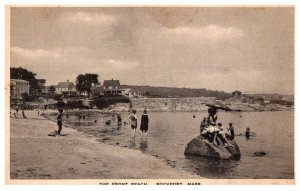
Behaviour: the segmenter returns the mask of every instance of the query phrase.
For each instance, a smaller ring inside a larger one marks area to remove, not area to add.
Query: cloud
[[[138,62],[134,61],[125,61],[110,59],[106,59],[101,61],[103,63],[103,67],[107,68],[105,69],[114,70],[126,70],[134,68],[138,66],[139,64]]]
[[[52,84],[56,84],[60,81],[64,81],[67,79],[74,80],[78,74],[87,73],[94,73],[99,74],[101,80],[105,79],[109,79],[112,77],[122,80],[126,79],[129,73],[138,71],[139,62],[133,59],[114,58],[107,54],[103,55],[97,50],[85,47],[65,47],[60,49],[58,48],[47,50],[43,49],[34,50],[17,47],[13,47],[11,50],[13,53],[11,57],[11,66],[18,67],[23,67],[37,73],[39,78],[47,79],[47,85]]]
[[[206,25],[208,26],[198,27],[179,27],[172,29],[168,29],[168,32],[181,36],[189,36],[196,37],[213,41],[217,41],[242,37],[244,34],[243,30],[240,29],[236,27],[224,27],[217,25]]]
[[[18,56],[30,58],[38,58],[49,57],[58,58],[61,56],[57,52],[48,50],[40,49],[28,49],[17,47],[12,47],[11,50],[11,52],[17,54]]]
[[[114,17],[110,15],[104,14],[95,13],[87,12],[78,12],[74,13],[67,13],[63,14],[61,18],[72,23],[77,23],[93,25],[96,24],[111,24],[115,23],[117,19]]]

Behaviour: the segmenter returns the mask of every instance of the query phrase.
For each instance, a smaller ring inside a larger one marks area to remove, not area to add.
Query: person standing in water
[[[140,127],[141,133],[143,138],[145,134],[146,135],[147,135],[148,127],[149,119],[147,114],[147,110],[145,109],[143,114],[141,118],[141,123]]]
[[[118,125],[122,124],[122,118],[120,113],[118,113],[117,116],[118,121]]]
[[[17,106],[15,109],[16,113],[15,111],[16,115],[17,117],[18,115],[19,108]]]
[[[27,118],[25,114],[24,109],[22,109],[22,114],[23,118]]]
[[[132,136],[135,137],[136,130],[137,126],[137,121],[136,110],[133,109],[131,114],[130,114],[129,118],[131,125],[132,132]]]
[[[62,114],[63,110],[61,109],[59,109],[59,113],[56,118],[57,119],[58,131],[58,135],[60,135],[62,128]]]
[[[245,135],[246,139],[249,139],[250,137],[250,128],[248,126],[246,129]]]
[[[230,132],[229,138],[230,140],[234,140],[235,135],[234,128],[232,123],[229,123],[228,131]]]
[[[78,114],[78,118],[80,124],[80,122],[82,117],[82,113],[81,112]]]

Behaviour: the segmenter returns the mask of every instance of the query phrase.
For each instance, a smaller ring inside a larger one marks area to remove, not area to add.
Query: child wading
[[[132,112],[129,117],[131,125],[132,132],[132,136],[135,137],[136,130],[137,126],[137,121],[136,110],[132,110]]]
[[[228,132],[229,130],[230,134],[228,137],[230,140],[234,140],[235,135],[234,128],[232,123],[229,123]]]
[[[147,135],[148,127],[149,119],[147,114],[147,110],[144,110],[144,112],[141,118],[141,123],[140,128],[142,135],[143,138],[145,134],[146,135]]]
[[[120,113],[118,113],[117,116],[118,121],[118,125],[121,125],[122,123],[122,118]]]
[[[61,109],[59,109],[59,113],[56,118],[57,119],[58,131],[58,135],[60,135],[62,128],[62,114],[63,110]]]

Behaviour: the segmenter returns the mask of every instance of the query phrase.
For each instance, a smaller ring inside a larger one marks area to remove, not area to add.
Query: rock
[[[254,152],[253,155],[255,157],[261,157],[266,155],[266,153],[264,152]]]
[[[54,138],[57,134],[58,136],[58,132],[59,131],[55,130],[54,131],[48,134],[48,136],[54,136]]]
[[[224,148],[226,147],[222,144],[217,146],[211,143],[206,139],[201,136],[198,136],[190,141],[186,146],[184,154],[187,155],[196,155],[206,157],[210,157],[220,159],[240,159],[240,157],[241,157],[239,148],[235,141],[233,139],[232,141],[227,139],[228,143],[229,143],[234,146]]]

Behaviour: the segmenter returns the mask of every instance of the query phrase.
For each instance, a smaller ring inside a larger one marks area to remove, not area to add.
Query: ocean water
[[[142,139],[138,126],[136,137],[131,137],[131,129],[129,125],[124,125],[118,126],[116,117],[112,117],[112,114],[86,113],[86,119],[79,121],[73,114],[63,120],[64,125],[69,126],[90,135],[98,137],[98,140],[107,144],[139,150],[144,154],[152,155],[162,159],[169,165],[175,168],[182,169],[208,178],[241,179],[290,179],[294,178],[294,111],[281,111],[279,112],[218,112],[218,122],[222,123],[224,127],[227,127],[229,122],[233,122],[236,134],[244,132],[247,126],[251,128],[251,132],[255,132],[256,135],[247,139],[243,136],[236,136],[235,140],[239,146],[241,153],[241,160],[218,160],[210,158],[191,156],[185,156],[184,152],[186,144],[195,137],[199,135],[199,125],[201,120],[206,114],[206,112],[149,112],[149,130],[147,138]],[[259,151],[267,152],[264,157],[254,157],[253,153]],[[128,121],[129,113],[121,113],[123,121]],[[112,124],[109,128],[104,125],[106,120],[112,120]],[[138,113],[138,125],[140,124],[141,113]]]

